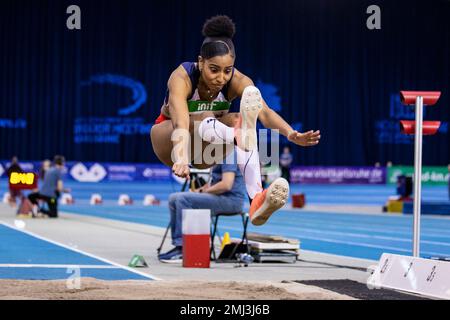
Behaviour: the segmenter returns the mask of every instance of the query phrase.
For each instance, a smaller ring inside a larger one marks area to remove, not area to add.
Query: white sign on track
[[[450,299],[450,262],[444,261],[397,255],[384,253],[381,258],[377,267],[367,283],[370,288],[385,288],[392,289],[420,294],[426,296],[444,299]]]

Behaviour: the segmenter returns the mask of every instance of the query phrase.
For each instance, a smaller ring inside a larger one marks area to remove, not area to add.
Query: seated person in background
[[[48,210],[40,209],[39,211],[46,216],[53,218],[58,218],[57,204],[57,200],[61,192],[68,191],[63,189],[62,175],[62,171],[64,167],[65,160],[63,156],[58,155],[54,157],[54,164],[51,168],[46,171],[44,179],[42,185],[38,191],[28,195],[28,199],[30,200],[33,205],[33,216],[38,216],[38,200],[44,200],[48,206]]]
[[[22,199],[23,198],[23,194],[21,190],[13,189],[10,186],[9,191],[9,197],[8,202],[11,207],[15,208],[17,203],[16,198]],[[23,171],[19,164],[18,159],[15,155],[11,161],[11,165],[7,168],[6,173],[8,180],[8,182],[10,178],[12,173],[16,172],[17,173],[22,173]]]
[[[210,209],[212,215],[220,213],[225,213],[242,212],[246,195],[246,191],[243,177],[236,163],[235,153],[231,153],[228,157],[224,164],[218,164],[212,168],[212,179],[210,184],[207,184],[193,192],[179,192],[171,194],[169,198],[169,205],[172,243],[175,247],[166,253],[158,255],[158,259],[162,262],[170,263],[181,262],[182,256],[182,209]]]

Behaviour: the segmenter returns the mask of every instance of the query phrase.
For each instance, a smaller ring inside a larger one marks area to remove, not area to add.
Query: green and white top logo
[[[422,167],[422,183],[426,185],[447,185],[449,178],[449,173],[447,167]],[[396,184],[398,175],[414,176],[414,168],[411,166],[394,166],[388,169],[388,184]]]
[[[197,113],[207,111],[220,111],[229,110],[231,103],[230,103],[226,101],[214,101],[210,102],[206,101],[188,101],[188,105],[189,113]]]
[[[187,102],[188,106],[189,113],[199,113],[207,111],[218,112],[226,112],[230,109],[231,103],[228,101],[226,99],[222,92],[220,92],[214,101],[210,102],[201,100],[197,89],[196,89],[191,99]]]

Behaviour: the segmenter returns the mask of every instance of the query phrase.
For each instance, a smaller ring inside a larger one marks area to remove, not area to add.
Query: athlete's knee
[[[217,121],[217,119],[213,117],[206,117],[208,118],[204,118],[200,123],[198,128],[198,132],[200,136],[200,137],[204,138],[206,136],[206,132],[209,130],[211,130],[211,126],[209,124],[213,122]],[[205,140],[208,141],[210,140]]]

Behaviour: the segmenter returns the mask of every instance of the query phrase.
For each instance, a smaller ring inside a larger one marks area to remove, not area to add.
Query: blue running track
[[[271,217],[268,223],[262,227],[249,226],[249,232],[254,232],[279,235],[299,239],[303,249],[351,257],[378,260],[383,252],[410,255],[412,246],[412,215],[375,214],[359,213],[319,212],[287,209],[279,211]],[[61,206],[62,211],[123,221],[165,227],[170,219],[166,203],[169,194],[180,190],[181,186],[177,183],[147,182],[120,183],[116,182],[88,183],[67,182],[66,186],[71,187],[75,205]],[[395,186],[372,185],[291,185],[291,193],[305,192],[307,204],[320,205],[382,206],[390,195],[395,195]],[[422,216],[421,253],[423,257],[436,256],[450,256],[450,221],[449,217]],[[448,201],[448,191],[446,186],[431,187],[423,186],[423,199],[427,201]],[[223,218],[220,223],[220,232],[229,231],[232,237],[239,237],[242,229],[239,217]],[[141,204],[145,194],[153,194],[162,201],[160,206],[146,207]],[[120,193],[128,193],[135,201],[133,205],[125,207],[116,205]],[[89,206],[89,200],[91,193],[101,193],[105,204],[98,206]]]
[[[59,279],[68,279],[75,276],[84,277],[91,277],[103,280],[151,280],[151,276],[145,276],[132,270],[116,265],[71,248],[56,244],[33,235],[8,226],[4,224],[0,224],[0,279],[54,280]]]

